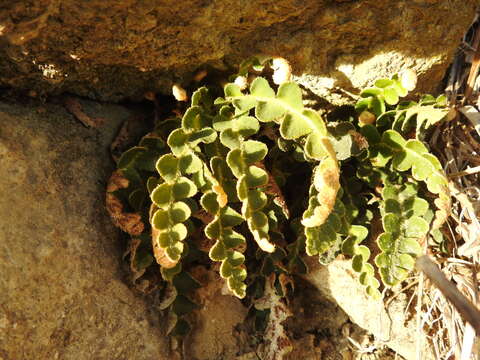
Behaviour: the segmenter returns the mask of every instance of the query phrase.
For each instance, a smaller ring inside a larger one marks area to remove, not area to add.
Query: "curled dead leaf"
[[[399,73],[401,84],[407,91],[411,91],[414,90],[417,84],[417,76],[415,71],[411,69],[405,69]]]
[[[124,231],[131,235],[136,236],[140,235],[143,231],[144,229],[144,225],[139,214],[133,213],[124,213],[119,219],[119,227]]]
[[[121,189],[128,188],[130,182],[123,175],[122,171],[117,169],[111,176],[107,184],[106,203],[107,212],[108,212],[115,226],[119,227],[123,231],[131,235],[136,236],[140,235],[144,230],[144,224],[141,218],[141,215],[137,213],[132,213],[124,212],[124,207],[120,199],[119,199],[112,193]]]
[[[109,180],[108,179],[107,189],[107,193],[111,193],[123,188],[128,188],[129,184],[129,180],[123,176],[123,174],[120,170],[116,170],[111,176]]]
[[[226,206],[228,202],[228,198],[223,188],[220,184],[217,184],[213,186],[212,189],[215,194],[217,194],[217,200],[219,204],[220,207],[222,208]]]
[[[248,81],[246,77],[244,76],[237,76],[234,81],[234,82],[241,90],[245,90],[248,86]]]
[[[114,194],[107,192],[106,197],[106,206],[107,210],[115,226],[119,227],[123,231],[131,235],[136,236],[140,235],[144,230],[144,223],[143,223],[140,215],[136,213],[127,213],[123,212],[123,205],[121,202]]]
[[[277,57],[272,60],[272,68],[274,71],[272,78],[273,78],[273,82],[278,85],[287,82],[291,80],[292,71],[291,66],[287,60],[283,58]]]
[[[159,245],[158,240],[159,230],[158,230],[154,227],[152,227],[152,245],[154,253],[155,258],[157,262],[161,267],[166,268],[172,268],[179,262],[177,261],[173,261],[169,259],[165,252],[165,250]]]
[[[176,100],[184,102],[188,100],[188,96],[186,90],[179,85],[178,84],[174,84],[172,87],[172,93]]]
[[[122,214],[123,209],[123,205],[119,199],[111,193],[107,193],[106,198],[106,207],[109,214],[112,218],[116,218],[121,214]]]
[[[335,204],[337,194],[340,187],[339,178],[339,169],[336,159],[328,158],[322,161],[315,171],[314,178],[314,185],[318,193],[317,198],[320,205],[315,208],[314,213],[311,217],[302,219],[302,224],[307,227],[313,227],[322,225],[324,223],[331,212]]]

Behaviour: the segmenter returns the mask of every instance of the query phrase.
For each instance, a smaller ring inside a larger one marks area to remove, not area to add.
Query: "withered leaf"
[[[115,226],[119,227],[122,231],[126,232],[131,235],[136,236],[140,235],[144,230],[144,223],[143,223],[140,215],[136,213],[127,213],[122,211],[124,207],[121,201],[113,194],[107,192],[106,197],[106,206],[107,210]]]

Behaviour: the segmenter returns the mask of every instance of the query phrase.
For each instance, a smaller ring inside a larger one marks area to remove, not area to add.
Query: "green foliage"
[[[297,84],[290,82],[280,85],[276,93],[270,86],[267,80],[258,76],[251,84],[249,93],[244,94],[236,84],[226,84],[225,89],[225,98],[216,99],[217,104],[231,103],[237,114],[242,114],[252,111],[259,122],[264,123],[274,122],[279,125],[280,137],[286,140],[294,140],[301,139],[306,157],[313,161],[321,161],[316,170],[313,182],[314,187],[308,209],[304,212],[302,221],[305,227],[305,233],[307,241],[312,241],[320,234],[307,229],[319,227],[325,222],[335,203],[336,194],[339,188],[339,174],[338,163],[329,138],[325,124],[318,113],[310,109],[304,108],[301,91]],[[247,147],[230,151],[227,160],[235,175],[239,179],[237,190],[240,199],[246,199],[251,205],[254,201],[262,209],[266,201],[266,197],[262,198],[261,191],[246,191],[248,187],[246,180],[250,179],[257,186],[265,186],[267,181],[267,174],[254,166],[250,167],[249,176],[241,180],[242,170],[246,170],[249,165],[263,160],[267,152],[267,147],[259,142],[250,141]],[[257,209],[245,204],[241,211],[246,218],[257,242],[263,250],[270,252],[274,251],[274,246],[268,242],[268,223],[265,216],[260,211],[256,212],[254,220],[248,220],[250,209]],[[248,156],[248,147],[254,156]],[[245,156],[250,157],[249,163],[244,160]],[[233,122],[234,126],[238,120]]]
[[[366,293],[376,299],[382,297],[378,289],[380,285],[379,281],[375,277],[375,271],[373,266],[368,261],[370,257],[371,253],[370,249],[364,245],[359,244],[368,237],[368,230],[366,227],[358,225],[352,225],[347,236],[342,244],[342,251],[344,254],[352,257],[352,269],[360,274],[359,279],[360,283],[366,287]]]
[[[207,225],[205,229],[205,233],[208,238],[216,241],[210,250],[209,255],[213,261],[221,261],[220,273],[221,277],[227,279],[228,288],[239,298],[245,297],[246,293],[246,284],[244,283],[247,273],[243,265],[245,258],[242,252],[246,247],[245,237],[241,234],[232,228],[241,224],[244,220],[240,214],[228,206],[221,207],[217,200],[216,194],[212,192],[207,192],[202,196],[201,203],[204,209],[215,216],[212,222]]]
[[[416,130],[416,135],[417,139],[421,139],[425,133],[429,128],[445,118],[448,113],[448,108],[446,108],[446,97],[442,94],[436,98],[430,95],[426,95],[417,103],[412,101],[399,104],[395,110],[394,118],[392,128],[396,130],[405,133],[409,132],[415,124]]]
[[[173,334],[183,334],[188,327],[187,314],[197,307],[188,293],[199,285],[189,273],[192,263],[208,265],[206,259],[219,263],[219,272],[233,295],[253,301],[262,297],[267,277],[279,296],[285,296],[285,277],[295,272],[305,273],[308,269],[302,259],[304,254],[318,256],[321,263],[332,262],[339,253],[352,259],[352,267],[368,295],[376,299],[380,298],[381,279],[384,286],[393,286],[404,280],[413,267],[415,256],[421,253],[429,231],[433,230],[437,241],[441,241],[440,228],[448,216],[449,202],[446,177],[438,160],[421,140],[426,130],[444,118],[447,111],[444,98],[423,97],[419,102],[399,102],[408,92],[399,76],[380,80],[360,93],[360,99],[347,116],[338,116],[326,124],[318,112],[304,106],[301,87],[291,81],[274,88],[266,78],[257,76],[246,90],[232,82],[223,87],[223,96],[213,100],[216,89],[199,88],[192,96],[192,103],[181,118],[158,123],[156,133],[146,136],[139,145],[127,151],[117,164],[128,182],[128,186],[111,192],[126,204],[124,209],[140,215],[143,222],[142,241],[134,261],[141,271],[150,266],[153,258],[145,255],[152,250],[169,291],[163,306],[171,312]],[[268,65],[268,60],[248,59],[239,71],[243,77],[252,66],[258,72]],[[374,222],[383,228],[379,236],[374,234]],[[145,240],[150,234],[152,239],[151,248]],[[416,137],[411,139],[410,133],[414,125]]]
[[[418,103],[411,101],[398,104],[400,97],[408,95],[397,75],[390,79],[377,80],[373,88],[365,89],[355,107],[359,115],[360,132],[368,142],[368,149],[364,154],[357,156],[358,176],[367,183],[370,188],[383,187],[379,203],[383,232],[376,238],[380,253],[375,259],[383,283],[387,286],[394,286],[405,279],[414,266],[414,257],[423,252],[420,244],[425,242],[430,229],[436,230],[435,234],[441,237],[438,229],[447,218],[450,208],[447,181],[439,161],[420,140],[427,129],[445,117],[447,113],[445,97],[441,96],[437,98],[427,95]],[[353,268],[358,271],[368,265],[368,270],[362,272],[359,280],[367,286],[367,293],[371,293],[378,282],[374,277],[371,283],[364,279],[373,277],[372,265],[364,262],[370,257],[370,250],[364,246],[353,246],[357,241],[348,240],[344,247],[344,251],[353,257]],[[437,195],[435,219],[433,219],[431,205],[424,197],[428,197],[427,192]],[[407,139],[413,119],[416,121],[416,139]],[[361,122],[362,114],[370,112],[375,115],[373,121]],[[423,189],[419,188],[421,183],[425,183]],[[360,241],[366,236],[361,235]],[[361,253],[362,262],[359,257]]]
[[[159,231],[156,240],[158,244],[164,251],[169,260],[175,263],[179,261],[184,249],[183,241],[187,235],[187,229],[184,223],[191,215],[191,210],[189,206],[181,200],[193,197],[197,192],[197,187],[192,181],[181,175],[187,173],[188,165],[182,162],[185,157],[178,158],[171,154],[166,154],[159,158],[157,165],[157,169],[164,182],[156,186],[151,195],[151,199],[153,203],[158,208],[153,215],[152,220],[152,226]]]
[[[418,197],[416,186],[411,183],[399,185],[387,185],[383,188],[382,195],[382,223],[384,231],[377,239],[381,253],[375,258],[375,262],[379,269],[382,280],[387,285],[392,286],[405,279],[408,274],[414,267],[414,256],[421,254],[422,250],[419,241],[424,239],[429,229],[429,224],[424,218],[430,206],[427,201]]]
[[[164,290],[163,299],[159,306],[161,310],[168,310],[168,321],[167,334],[173,336],[183,336],[187,334],[191,327],[190,323],[184,317],[199,307],[196,303],[191,300],[188,295],[194,290],[200,288],[201,284],[186,272],[183,271],[173,277]]]

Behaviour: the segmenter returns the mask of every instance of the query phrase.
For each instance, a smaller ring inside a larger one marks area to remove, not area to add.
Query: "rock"
[[[118,230],[114,228],[105,210],[104,203],[105,182],[113,168],[108,147],[121,122],[133,114],[119,106],[94,104],[82,102],[85,112],[93,111],[106,121],[100,129],[86,128],[60,105],[0,104],[0,194],[0,335],[0,358],[4,360],[31,359],[168,359],[168,343],[161,330],[158,314],[121,281],[124,274],[121,270],[121,246]]]
[[[332,359],[341,359],[341,352],[348,348],[348,341],[342,336],[341,329],[349,320],[347,315],[337,304],[333,302],[314,286],[300,277],[295,277],[295,295],[292,300],[290,306],[293,316],[288,319],[285,324],[293,344],[293,349],[291,353],[287,355],[285,360],[289,360],[304,359],[309,360]]]
[[[315,258],[309,258],[309,264],[310,272],[303,277],[325,296],[335,303],[350,317],[351,321],[374,335],[377,342],[385,344],[407,360],[417,359],[416,352],[417,341],[416,318],[411,316],[405,310],[408,300],[403,293],[391,302],[386,309],[383,301],[375,301],[365,295],[363,286],[359,282],[356,274],[351,268],[351,261],[337,259],[327,266],[319,265]],[[432,347],[424,343],[421,358],[427,360],[435,358]]]
[[[198,0],[173,1],[137,0],[94,0],[86,2],[71,0],[40,0],[35,2],[20,0],[4,3],[0,12],[0,84],[41,94],[67,91],[92,98],[117,101],[128,97],[139,98],[147,91],[170,93],[172,85],[177,82],[187,85],[197,69],[208,68],[224,69],[252,55],[261,54],[284,57],[290,61],[295,75],[318,95],[327,96],[330,101],[341,102],[341,97],[333,91],[338,88],[353,92],[380,76],[389,76],[405,67],[411,67],[419,72],[419,92],[435,91],[462,36],[474,17],[479,0],[421,0],[417,1],[377,0],[340,1],[324,0],[268,0],[257,2]]]
[[[201,281],[203,287],[198,290],[198,297],[201,308],[196,312],[195,317],[194,329],[188,336],[185,341],[186,346],[185,359],[205,360],[216,359],[220,358],[225,359],[234,359],[239,351],[246,346],[248,339],[235,329],[242,324],[247,316],[247,308],[243,306],[239,299],[233,296],[229,293],[222,293],[223,288],[226,287],[225,280],[221,279],[218,272],[205,272],[200,278],[197,271],[197,279]]]

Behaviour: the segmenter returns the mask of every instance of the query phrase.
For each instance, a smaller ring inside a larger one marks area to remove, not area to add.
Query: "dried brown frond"
[[[129,183],[128,179],[125,178],[120,170],[116,170],[109,179],[107,186],[106,201],[106,208],[114,224],[123,231],[131,235],[136,236],[140,235],[144,230],[145,226],[141,218],[141,214],[127,212],[124,210],[124,206],[120,199],[113,193],[116,191],[128,187]]]

